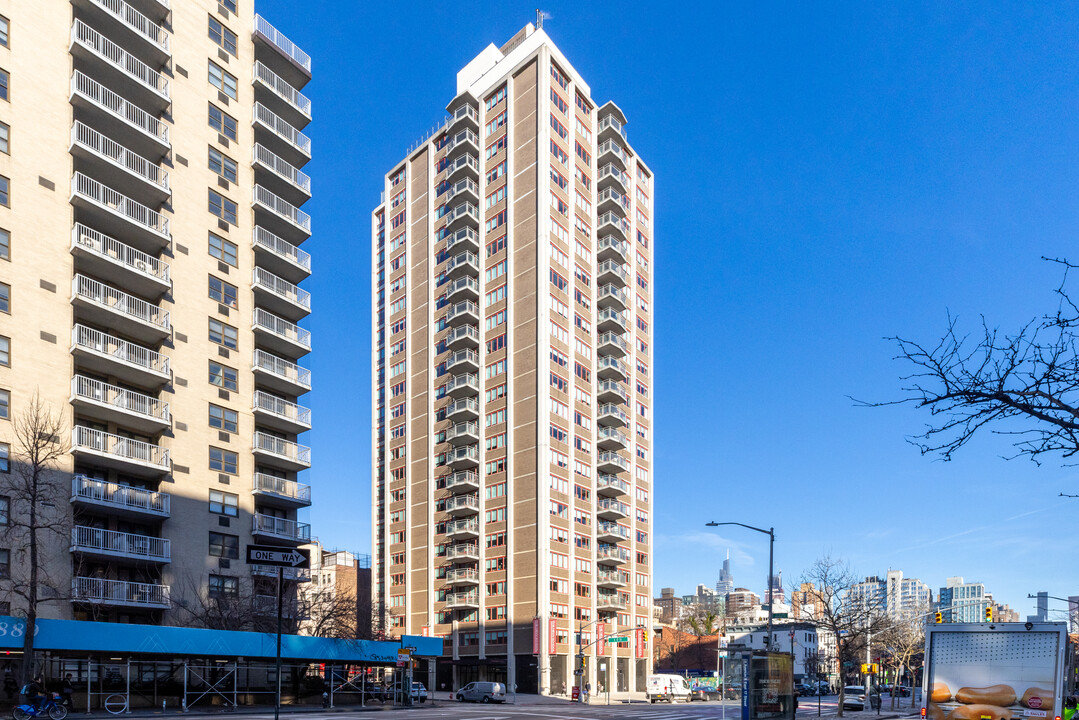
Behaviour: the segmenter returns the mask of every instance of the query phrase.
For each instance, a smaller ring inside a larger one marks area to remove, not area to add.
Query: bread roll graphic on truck
[[[1025,720],[1029,718],[1060,720],[1062,713],[1064,666],[1068,639],[1066,623],[947,623],[927,625],[922,717],[931,720]]]

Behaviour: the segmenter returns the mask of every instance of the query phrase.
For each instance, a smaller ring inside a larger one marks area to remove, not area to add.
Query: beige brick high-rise
[[[296,437],[310,427],[310,413],[296,401],[310,389],[309,373],[296,363],[311,349],[309,333],[296,325],[310,313],[310,294],[296,286],[310,274],[310,256],[298,247],[310,236],[310,218],[299,208],[310,196],[310,178],[299,169],[310,159],[310,140],[300,132],[310,120],[310,103],[299,91],[310,80],[310,58],[256,14],[251,0],[0,0],[4,34],[0,57],[3,74],[0,231],[6,247],[0,266],[0,283],[10,286],[10,313],[0,315],[0,330],[10,362],[0,369],[0,389],[10,392],[10,415],[15,418],[34,391],[71,425],[65,471],[72,473],[69,502],[75,519],[70,545],[49,560],[50,570],[71,595],[41,608],[45,615],[138,622],[171,622],[178,602],[199,593],[274,595],[269,570],[246,566],[243,546],[255,542],[293,546],[309,540],[309,525],[297,522],[297,510],[310,505],[310,491],[296,476],[310,465],[309,451]],[[8,421],[0,424],[4,452],[17,452]],[[22,548],[6,548],[13,566],[26,561]]]
[[[390,633],[428,634],[444,638],[445,656],[427,678],[438,689],[481,679],[506,681],[523,692],[560,692],[573,686],[578,629],[588,659],[585,678],[594,689],[642,691],[650,665],[652,546],[652,271],[654,220],[652,173],[627,142],[623,112],[612,102],[596,106],[589,87],[542,30],[529,25],[500,49],[491,45],[457,74],[457,95],[447,107],[451,117],[386,174],[383,203],[373,212],[374,320],[373,598],[381,606]],[[601,635],[628,637],[626,643],[595,643]]]

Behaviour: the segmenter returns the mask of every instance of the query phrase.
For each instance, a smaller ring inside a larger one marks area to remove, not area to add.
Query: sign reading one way
[[[279,567],[310,568],[310,555],[308,550],[270,546],[247,545],[247,563]]]

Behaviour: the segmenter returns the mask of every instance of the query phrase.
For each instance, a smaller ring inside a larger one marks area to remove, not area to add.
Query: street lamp
[[[762,533],[768,535],[770,540],[769,547],[769,562],[768,581],[769,603],[766,651],[771,647],[772,639],[773,608],[774,602],[774,594],[772,586],[773,578],[773,560],[774,538],[774,528],[764,529],[736,522],[718,522],[712,521],[705,524],[708,527],[715,527],[727,525],[735,525]]]

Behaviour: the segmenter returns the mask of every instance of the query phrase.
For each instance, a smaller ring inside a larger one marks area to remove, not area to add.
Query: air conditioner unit
[[[145,260],[141,259],[137,259],[134,264],[136,268],[142,272],[148,272],[149,268],[148,264]]]
[[[88,234],[84,233],[79,235],[78,242],[82,245],[88,247],[92,247],[95,243],[94,238]]]

